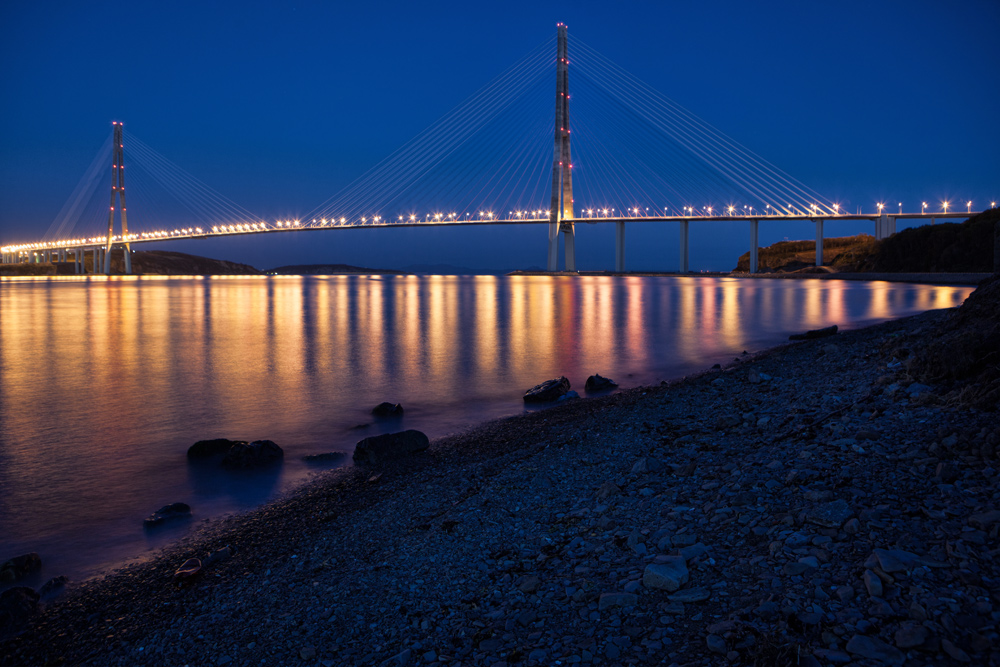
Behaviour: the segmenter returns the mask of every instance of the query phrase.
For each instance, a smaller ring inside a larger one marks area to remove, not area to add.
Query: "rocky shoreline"
[[[151,561],[73,586],[0,643],[2,665],[86,664],[91,665],[486,665],[623,664],[886,665],[999,664],[1000,440],[996,414],[968,408],[960,388],[916,382],[907,372],[906,356],[955,314],[936,312],[742,356],[723,368],[662,385],[632,389],[485,424],[468,433],[433,442],[429,450],[383,466],[338,469],[280,501],[203,527]],[[173,574],[191,557],[213,559],[196,577],[176,583]]]

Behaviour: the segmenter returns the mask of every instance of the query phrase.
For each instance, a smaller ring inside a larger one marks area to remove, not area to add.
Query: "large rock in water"
[[[214,439],[198,441],[188,449],[187,454],[188,458],[207,458],[215,455],[227,453],[231,447],[237,444],[247,444],[247,441],[235,441],[221,438],[219,439]]]
[[[569,391],[571,387],[569,380],[563,376],[556,379],[546,381],[529,389],[524,395],[524,402],[542,403],[555,401]]]
[[[144,527],[149,528],[158,526],[175,519],[186,518],[190,518],[192,514],[190,506],[184,503],[176,502],[162,507],[144,520]]]
[[[401,432],[368,437],[358,442],[353,455],[353,460],[364,463],[379,463],[403,457],[429,448],[429,440],[425,434],[413,429]]]
[[[258,440],[249,443],[237,442],[230,447],[223,458],[221,464],[225,467],[235,469],[245,469],[265,466],[283,459],[283,451],[275,442],[268,440]]]
[[[396,404],[388,402],[382,402],[371,411],[371,414],[377,417],[399,417],[404,414],[404,410],[401,404]]]
[[[12,558],[0,565],[0,583],[12,582],[20,580],[41,568],[41,560],[39,554],[33,552]]]
[[[618,386],[618,383],[609,378],[604,377],[598,374],[588,377],[584,388],[588,391],[599,391],[612,389]]]

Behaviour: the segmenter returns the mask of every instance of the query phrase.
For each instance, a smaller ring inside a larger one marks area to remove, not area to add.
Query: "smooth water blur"
[[[744,350],[754,351],[786,341],[789,333],[836,324],[847,327],[960,304],[973,288],[818,280],[742,280],[729,278],[417,276],[0,279],[0,560],[28,551],[39,551],[45,564],[38,580],[64,573],[77,580],[161,545],[190,528],[191,522],[147,534],[141,520],[165,503],[183,501],[193,506],[196,521],[260,503],[305,479],[318,468],[305,464],[303,455],[351,449],[360,437],[415,427],[436,438],[490,418],[523,412],[522,392],[541,381],[565,374],[580,393],[587,375],[598,372],[629,386],[652,383],[729,361]],[[286,450],[284,464],[263,472],[239,473],[188,463],[185,450],[198,439],[273,439]],[[370,408],[385,400],[404,404],[402,420],[377,423]]]

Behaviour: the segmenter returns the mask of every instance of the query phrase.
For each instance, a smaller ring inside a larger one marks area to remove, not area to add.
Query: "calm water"
[[[836,281],[740,280],[723,278],[411,277],[335,277],[36,279],[0,279],[0,561],[26,551],[39,551],[45,564],[38,581],[63,573],[77,580],[154,549],[189,528],[189,523],[151,534],[143,531],[142,519],[163,504],[182,500],[194,507],[195,521],[256,505],[305,480],[318,469],[303,462],[302,455],[351,449],[359,438],[386,430],[417,427],[435,438],[493,417],[521,412],[523,390],[545,379],[565,374],[580,393],[587,375],[598,372],[631,387],[683,375],[786,340],[790,332],[836,324],[847,327],[960,304],[973,288]],[[186,462],[186,450],[195,440],[216,437],[274,440],[286,450],[284,464],[264,473],[240,474]],[[394,424],[374,424],[368,411],[383,399],[404,404],[406,416]]]

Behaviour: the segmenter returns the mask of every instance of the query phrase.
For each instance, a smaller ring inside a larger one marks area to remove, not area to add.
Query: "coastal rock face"
[[[587,392],[598,391],[613,389],[619,385],[612,379],[597,374],[589,376],[585,384],[585,388]]]
[[[190,518],[192,514],[190,506],[184,503],[176,502],[162,507],[144,520],[144,527],[149,528],[159,526],[169,521],[185,518]]]
[[[261,467],[280,461],[283,457],[283,451],[275,442],[268,440],[258,440],[248,443],[238,442],[229,448],[222,460],[222,466],[233,469],[245,469]]]
[[[371,414],[377,417],[400,417],[404,414],[404,410],[401,404],[396,404],[388,402],[383,402],[371,410]]]
[[[188,458],[196,459],[205,458],[226,453],[233,446],[237,444],[246,444],[246,441],[237,441],[221,439],[214,439],[198,441],[188,449],[187,454]]]
[[[354,461],[373,464],[396,459],[407,455],[429,449],[429,440],[425,434],[413,429],[401,432],[368,437],[358,442],[353,457]]]
[[[995,276],[981,284],[933,335],[917,339],[912,359],[907,359],[909,372],[920,379],[932,382],[954,382],[963,403],[988,411],[996,411],[1000,403],[1000,365],[997,361],[1000,344],[1000,276]]]
[[[14,582],[20,580],[41,568],[41,560],[39,554],[33,552],[12,558],[0,565],[0,583]]]
[[[523,399],[527,403],[542,403],[554,401],[566,394],[571,388],[569,380],[563,376],[543,382],[533,387],[526,392]]]

